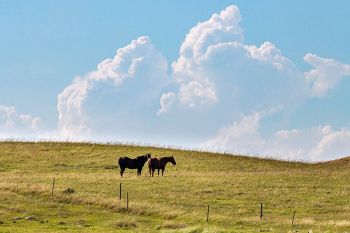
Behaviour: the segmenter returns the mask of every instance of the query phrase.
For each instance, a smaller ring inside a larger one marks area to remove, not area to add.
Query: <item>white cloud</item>
[[[216,137],[206,142],[205,146],[212,149],[221,151],[232,150],[237,152],[244,153],[252,152],[251,149],[254,148],[254,150],[259,151],[264,144],[264,141],[258,131],[259,123],[260,123],[261,113],[255,113],[248,116],[244,116],[241,120],[221,129],[218,133]]]
[[[0,105],[0,137],[4,138],[15,137],[21,137],[32,134],[37,134],[43,127],[42,120],[38,117],[30,116],[32,115],[18,113],[15,107],[9,106]]]
[[[168,112],[168,111],[173,104],[176,99],[176,97],[175,93],[171,92],[170,92],[163,94],[160,99],[160,107],[162,107],[158,110],[157,115],[160,115],[164,113]]]
[[[65,88],[63,92],[58,95],[58,104],[57,106],[58,112],[59,130],[63,137],[68,137],[72,135],[76,136],[81,133],[87,133],[89,130],[85,124],[83,112],[82,107],[83,101],[87,98],[87,94],[89,90],[93,86],[92,82],[88,79],[77,77],[70,85]]]
[[[291,61],[282,55],[281,50],[280,50],[272,43],[268,41],[263,43],[260,47],[253,46],[249,46],[246,48],[251,58],[264,62],[268,63],[272,65],[276,68],[281,70],[284,69],[291,68],[292,70],[295,69],[295,68]]]
[[[344,128],[335,132],[330,126],[325,126],[330,129],[328,130],[327,128],[327,131],[323,133],[323,136],[319,142],[318,142],[316,147],[312,149],[311,153],[310,151],[312,161],[313,160],[328,160],[333,159],[337,157],[348,156],[350,155],[350,129]],[[326,127],[321,128],[324,130],[325,128]]]
[[[62,136],[68,138],[75,138],[88,137],[90,129],[87,122],[89,117],[85,114],[83,106],[88,97],[96,87],[103,87],[103,84],[113,84],[118,88],[123,89],[119,86],[127,86],[128,90],[130,94],[129,98],[132,99],[132,96],[138,96],[142,95],[146,98],[153,95],[158,92],[168,82],[167,77],[167,63],[165,59],[154,47],[148,37],[140,37],[132,42],[124,48],[119,48],[113,59],[107,59],[98,64],[97,70],[93,71],[82,77],[78,77],[58,95],[58,103],[57,107],[59,115],[59,131]],[[126,80],[130,80],[126,85]],[[135,101],[131,104],[136,104]]]
[[[295,66],[293,62],[283,55],[281,50],[272,43],[267,41],[258,46],[245,44],[243,40],[243,31],[239,25],[241,18],[239,10],[236,6],[230,6],[219,14],[215,14],[207,21],[200,23],[189,31],[181,47],[179,58],[172,64],[174,80],[178,83],[178,98],[180,105],[200,109],[206,104],[206,113],[211,111],[218,114],[207,114],[209,125],[202,125],[202,127],[211,128],[218,127],[209,119],[220,119],[221,124],[226,126],[220,130],[215,138],[208,141],[206,145],[211,145],[220,150],[232,150],[242,153],[259,153],[269,155],[277,155],[295,159],[308,159],[321,160],[327,157],[325,149],[318,152],[319,140],[323,141],[327,138],[324,132],[330,126],[323,126],[302,130],[281,130],[269,136],[262,136],[259,129],[261,125],[260,121],[262,116],[267,117],[266,109],[276,108],[287,118],[302,104],[311,96],[321,96],[336,86],[344,76],[349,75],[349,66],[332,59],[326,59],[309,54],[305,55],[304,60],[314,66],[313,70],[304,73]],[[198,117],[206,119],[202,110],[199,110]],[[254,115],[246,115],[254,111]],[[240,119],[242,114],[247,116]],[[173,104],[174,108],[179,105]],[[235,123],[229,125],[230,121]],[[336,131],[336,136],[340,133]]]
[[[255,113],[243,117],[238,121],[226,127],[222,128],[214,138],[207,141],[202,147],[213,150],[228,151],[250,155],[260,154],[285,159],[315,161],[320,161],[334,159],[338,157],[347,156],[350,154],[350,129],[335,130],[329,125],[315,127],[303,129],[280,130],[274,133],[270,136],[262,136],[260,132],[261,120],[270,114]]]
[[[216,137],[210,140],[205,144],[220,150],[232,150],[243,153],[278,155],[294,159],[324,159],[335,147],[343,148],[339,153],[346,152],[347,129],[337,131],[328,126],[322,126],[305,129],[286,130],[283,121],[310,97],[323,95],[338,85],[344,76],[349,75],[349,66],[332,59],[321,58],[307,53],[303,59],[315,68],[305,74],[290,61],[275,44],[268,41],[258,45],[249,45],[244,42],[243,30],[240,25],[241,17],[238,7],[229,6],[218,14],[214,14],[207,21],[201,22],[189,30],[181,46],[178,59],[173,63],[169,81],[166,59],[154,48],[148,37],[141,37],[119,50],[113,58],[104,60],[98,65],[96,70],[77,78],[58,95],[59,132],[63,138],[80,138],[89,137],[89,132],[94,136],[105,136],[106,131],[115,141],[120,139],[173,143],[172,139],[176,139],[177,144],[189,143],[198,144],[214,135],[221,128]],[[266,126],[260,121],[271,116],[273,111],[266,110],[278,108],[282,116],[277,131],[268,136],[262,135],[260,128]]]
[[[311,86],[311,95],[319,97],[325,95],[329,91],[335,88],[340,81],[346,76],[350,76],[350,64],[343,64],[340,62],[333,59],[325,58],[321,58],[314,54],[309,53],[304,56],[304,60],[315,68],[305,73],[305,77]]]
[[[180,86],[180,101],[186,105],[192,107],[206,103],[214,103],[217,99],[215,92],[215,88],[201,68],[200,64],[204,58],[207,51],[211,45],[232,41],[243,41],[243,31],[239,25],[241,18],[238,7],[234,6],[230,6],[218,14],[213,14],[209,20],[199,23],[190,30],[180,48],[180,56],[177,61],[172,64],[173,72],[173,76]]]
[[[294,105],[302,101],[307,95],[307,89],[303,75],[288,58],[284,57],[279,49],[272,42],[265,42],[259,46],[243,44],[243,30],[239,25],[241,17],[238,7],[234,6],[229,6],[219,14],[213,14],[209,20],[200,23],[190,30],[181,46],[179,58],[172,65],[174,79],[177,83],[179,100],[182,105],[194,108],[206,105],[215,105],[234,106],[244,113],[266,109],[280,105]]]
[[[176,72],[178,67],[181,70],[185,69],[180,66],[187,66],[192,64],[184,59],[188,58],[192,60],[194,57],[193,62],[200,60],[207,50],[210,45],[224,42],[237,41],[243,41],[243,31],[240,27],[239,24],[241,20],[241,16],[239,10],[237,6],[229,6],[218,14],[214,13],[209,20],[199,23],[194,27],[190,30],[181,46],[180,51],[180,61],[187,61],[183,64],[182,62],[174,64],[174,69]]]
[[[269,41],[263,43],[259,46],[245,44],[243,40],[243,30],[240,26],[241,16],[237,6],[229,6],[219,14],[213,14],[209,20],[199,23],[189,31],[181,47],[178,60],[172,63],[173,77],[178,86],[178,99],[182,105],[190,107],[199,107],[205,105],[221,104],[237,106],[244,102],[248,101],[243,107],[239,106],[244,114],[254,111],[259,111],[280,105],[284,105],[294,109],[311,96],[321,96],[333,88],[346,76],[350,76],[350,65],[343,64],[333,59],[322,58],[312,54],[306,54],[304,60],[316,68],[304,73],[296,67],[293,62],[283,55],[281,50]],[[260,104],[256,104],[250,99],[253,92],[255,99],[259,99]]]
[[[190,107],[194,107],[199,104],[199,105],[207,103],[214,103],[217,101],[217,97],[212,83],[210,83],[206,78],[205,80],[197,81],[191,81],[185,84],[181,84],[180,87],[180,94],[179,92],[181,102]]]

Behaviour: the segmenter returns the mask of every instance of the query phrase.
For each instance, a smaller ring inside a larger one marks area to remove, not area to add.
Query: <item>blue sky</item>
[[[146,142],[203,148],[213,150],[266,155],[290,159],[317,160],[332,159],[349,154],[350,145],[350,81],[349,77],[350,51],[349,11],[350,5],[348,1],[157,1],[0,1],[0,138],[66,139],[79,140],[84,139]],[[107,64],[101,68],[96,67],[107,58]]]

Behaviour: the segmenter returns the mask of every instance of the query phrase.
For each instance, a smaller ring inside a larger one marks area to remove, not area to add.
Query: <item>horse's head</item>
[[[169,157],[169,162],[170,162],[174,165],[176,165],[176,162],[173,156]]]
[[[151,153],[147,153],[146,156],[147,160],[151,158]]]

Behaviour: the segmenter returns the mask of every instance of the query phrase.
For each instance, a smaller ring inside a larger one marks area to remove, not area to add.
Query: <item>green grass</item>
[[[0,142],[0,232],[159,232],[309,232],[350,232],[350,158],[325,163],[311,164],[200,152],[144,147],[79,143],[62,143]],[[148,152],[158,156],[173,155],[177,162],[176,166],[168,165],[164,177],[149,178],[148,168],[145,166],[142,177],[136,177],[136,170],[127,170],[123,179],[120,177],[117,162],[118,157],[125,156],[134,157]],[[261,201],[264,205],[263,220],[259,218]],[[119,182],[122,182],[123,198],[119,200]],[[130,196],[129,210],[126,210],[126,191]],[[70,195],[62,193],[68,188],[74,189],[74,193]],[[210,214],[208,223],[206,223],[207,205],[210,205]],[[54,197],[51,196],[52,181],[55,177]],[[294,210],[296,211],[295,226],[291,224]]]

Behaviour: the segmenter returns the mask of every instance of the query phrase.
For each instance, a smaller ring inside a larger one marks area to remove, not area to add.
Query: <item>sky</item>
[[[350,60],[349,1],[202,1],[140,1],[38,1],[0,0],[0,139],[52,140],[133,142],[194,148],[205,150],[264,156],[290,160],[319,161],[339,158],[350,154]]]

